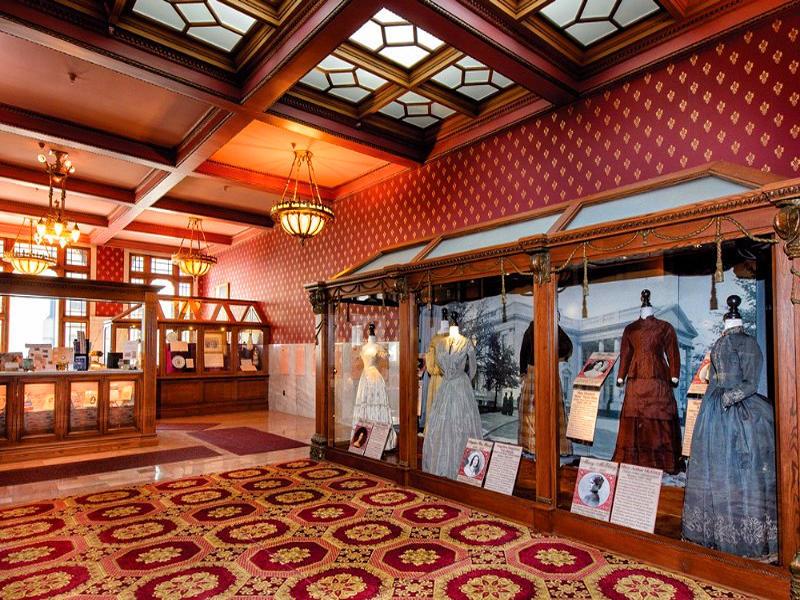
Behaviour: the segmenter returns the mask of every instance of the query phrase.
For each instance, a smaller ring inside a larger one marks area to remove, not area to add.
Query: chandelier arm
[[[312,156],[309,151],[307,158],[308,171],[309,175],[309,179],[312,189],[312,200],[321,205],[322,205],[321,195],[319,191],[315,170],[312,163]],[[314,192],[316,192],[316,198],[314,198]]]

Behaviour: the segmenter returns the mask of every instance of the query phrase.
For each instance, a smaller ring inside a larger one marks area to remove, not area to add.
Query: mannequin
[[[651,293],[650,290],[644,289],[641,294],[641,298],[640,319],[645,319],[654,316],[654,310],[650,302]],[[674,386],[678,383],[679,379],[676,377],[672,377],[671,380]],[[622,378],[617,378],[617,385],[622,385],[624,381]]]
[[[425,358],[426,369],[430,377],[428,384],[427,390],[425,412],[425,431],[429,422],[434,399],[442,381],[442,373],[436,362],[436,347],[439,341],[447,337],[449,333],[449,327],[448,312],[447,308],[442,308],[442,316],[437,333],[432,336]]]
[[[746,333],[738,308],[741,302],[740,296],[733,295],[727,298],[728,311],[724,317],[724,331],[710,350],[709,385],[703,398],[693,434],[683,513],[683,535],[685,539],[712,548],[737,555],[769,561],[777,559],[777,484],[775,458],[775,434],[773,409],[768,400],[757,393],[763,356],[756,340]]]
[[[677,407],[672,387],[677,384],[680,372],[680,354],[675,331],[670,323],[656,318],[650,301],[651,293],[646,289],[641,292],[640,318],[626,327],[622,337],[617,385],[625,385],[625,396],[620,417],[620,423],[613,460],[663,470],[674,475],[678,472],[681,447],[681,438]]]
[[[387,353],[377,342],[374,323],[369,323],[369,333],[367,342],[362,346],[360,354],[364,367],[358,385],[353,413],[353,427],[360,421],[367,420],[390,425],[389,434],[385,448],[386,452],[392,450],[397,446],[397,436],[392,425],[392,416],[384,380],[377,366],[378,361],[387,357]]]
[[[520,424],[518,432],[518,443],[528,452],[535,453],[535,401],[533,393],[534,387],[534,356],[533,351],[534,329],[534,323],[531,322],[523,335],[520,351],[520,373],[522,381],[519,403],[519,410]],[[560,377],[557,378],[559,405],[559,454],[563,456],[572,454],[572,443],[566,436],[566,425],[567,421],[561,386]],[[558,362],[568,361],[572,354],[573,345],[568,335],[559,325],[557,330],[558,336]]]
[[[450,313],[448,334],[435,343],[436,363],[442,373],[442,381],[436,394],[429,417],[423,447],[423,471],[437,475],[452,478],[456,478],[464,448],[469,438],[482,439],[482,430],[480,416],[471,383],[477,369],[474,343],[460,332],[457,313]]]

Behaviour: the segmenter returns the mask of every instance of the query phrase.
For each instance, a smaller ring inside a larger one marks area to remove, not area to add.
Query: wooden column
[[[142,333],[143,379],[143,388],[141,392],[139,418],[139,427],[143,434],[155,434],[157,386],[156,369],[157,369],[156,358],[158,350],[157,345],[157,307],[158,301],[156,292],[146,292],[144,306],[144,320]]]
[[[534,378],[535,421],[536,433],[535,447],[536,455],[536,501],[556,507],[558,489],[557,476],[559,456],[557,450],[558,429],[557,390],[558,367],[556,321],[556,290],[555,281],[550,274],[549,252],[543,251],[532,255],[534,319],[533,351],[535,371]]]
[[[325,459],[325,448],[335,443],[335,432],[331,378],[335,377],[332,361],[333,328],[334,322],[332,304],[328,302],[325,290],[321,286],[310,291],[310,299],[315,316],[315,417],[315,432],[311,439],[311,447],[310,454],[313,459],[320,460]]]
[[[401,294],[399,305],[399,320],[400,342],[399,355],[400,365],[399,398],[400,427],[399,460],[400,466],[406,468],[415,468],[417,460],[417,434],[418,430],[417,411],[418,388],[417,369],[418,344],[416,299],[414,294]]]

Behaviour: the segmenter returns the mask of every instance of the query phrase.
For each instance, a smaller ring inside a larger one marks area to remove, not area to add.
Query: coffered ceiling
[[[40,208],[43,175],[34,161],[39,141],[70,151],[79,170],[69,184],[71,210],[84,220],[92,243],[122,240],[169,245],[177,227],[190,215],[201,216],[221,247],[254,229],[270,228],[269,208],[281,194],[291,160],[291,144],[313,150],[323,195],[330,201],[556,106],[573,100],[794,5],[789,0],[20,0],[0,3],[0,211],[2,224]]]

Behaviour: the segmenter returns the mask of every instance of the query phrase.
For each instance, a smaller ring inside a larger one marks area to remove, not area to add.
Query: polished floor
[[[76,494],[83,494],[132,485],[140,485],[176,479],[194,475],[220,472],[257,465],[273,463],[308,457],[308,448],[304,447],[286,450],[239,456],[190,436],[189,431],[173,430],[159,430],[159,446],[56,458],[49,460],[36,460],[0,465],[0,470],[5,470],[53,465],[53,478],[48,481],[0,487],[0,506]],[[187,447],[205,445],[217,452],[220,456],[141,468],[129,469],[62,479],[58,475],[58,465],[69,462]],[[207,415],[159,420],[159,424],[180,423],[216,423],[215,428],[246,426],[308,443],[314,432],[314,420],[273,411],[255,411],[217,415]]]
[[[37,600],[61,598],[195,600],[225,599],[372,600],[508,600],[555,599],[718,600],[743,596],[573,541],[540,534],[526,527],[420,491],[401,488],[380,479],[333,464],[297,459],[273,465],[245,467],[217,474],[204,474],[0,508],[0,599]]]

